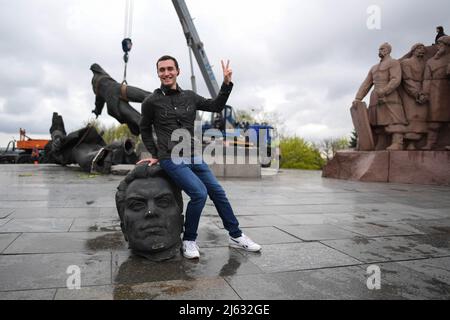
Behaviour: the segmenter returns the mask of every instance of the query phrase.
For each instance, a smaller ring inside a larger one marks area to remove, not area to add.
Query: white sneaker
[[[200,257],[199,248],[195,241],[183,241],[182,250],[184,258],[185,257],[189,259],[197,259]]]
[[[243,249],[247,251],[253,252],[257,252],[261,250],[261,246],[253,241],[248,237],[244,234],[242,234],[241,237],[235,238],[230,237],[229,240],[229,246],[235,248]]]

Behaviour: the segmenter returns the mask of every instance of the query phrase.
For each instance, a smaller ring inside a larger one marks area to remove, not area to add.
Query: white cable
[[[133,21],[134,5],[134,0],[129,0],[130,2],[129,22],[129,26],[128,30],[129,32],[128,37],[131,38],[132,34]]]
[[[125,7],[125,13],[124,32],[124,38],[131,38],[132,30],[133,17],[133,13],[134,7],[133,0],[126,0]]]

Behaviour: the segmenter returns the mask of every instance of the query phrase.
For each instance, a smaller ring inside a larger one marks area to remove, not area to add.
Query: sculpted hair
[[[420,47],[422,47],[426,48],[426,47],[425,45],[421,43],[416,43],[418,44],[413,45],[411,49],[411,53],[415,53],[413,52]]]
[[[172,192],[175,198],[180,214],[182,213],[183,209],[183,199],[181,194],[181,190],[176,186],[170,178],[165,172],[159,165],[148,166],[147,164],[141,164],[143,165],[138,165],[122,180],[117,188],[117,191],[115,197],[116,206],[121,222],[121,228],[123,233],[125,234],[123,219],[124,214],[126,205],[126,191],[128,187],[131,183],[137,179],[158,178],[163,178],[168,181]]]
[[[178,62],[174,57],[167,55],[163,55],[165,56],[160,57],[157,62],[156,65],[157,70],[158,68],[158,63],[162,61],[171,60],[173,60],[175,64],[176,69],[179,70],[179,67]]]
[[[382,47],[386,47],[388,50],[390,54],[392,51],[392,47],[389,43],[385,42],[387,43],[384,43],[380,46]]]

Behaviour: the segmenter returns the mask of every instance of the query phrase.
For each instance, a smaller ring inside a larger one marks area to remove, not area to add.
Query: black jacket
[[[439,32],[436,37],[435,40],[435,44],[438,44],[438,40],[442,37],[447,36],[444,32]]]
[[[146,148],[151,154],[153,158],[161,159],[170,159],[172,148],[179,143],[176,141],[171,141],[172,132],[177,129],[186,129],[190,134],[192,147],[194,144],[194,124],[196,117],[196,111],[221,112],[224,108],[233,87],[232,82],[227,86],[224,82],[216,99],[206,99],[189,90],[183,90],[179,87],[175,90],[162,87],[146,98],[142,104],[140,128],[142,139]],[[153,127],[156,133],[157,143],[156,145],[153,136]]]

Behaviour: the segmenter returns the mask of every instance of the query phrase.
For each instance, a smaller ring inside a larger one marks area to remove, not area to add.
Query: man
[[[405,138],[409,143],[407,149],[410,150],[416,150],[416,144],[427,132],[427,117],[428,109],[427,105],[421,102],[423,76],[425,68],[426,60],[424,59],[426,52],[426,47],[421,43],[416,43],[411,50],[412,54],[411,58],[408,58],[401,61],[402,73],[402,84],[399,91],[403,104],[406,116],[409,123],[405,128]]]
[[[444,32],[444,28],[442,26],[438,26],[437,28],[436,26],[436,30],[437,34],[435,40],[435,44],[438,44],[438,40],[442,37],[447,35]]]
[[[425,102],[429,100],[428,127],[427,145],[423,148],[426,150],[431,150],[435,148],[438,138],[439,131],[445,124],[450,122],[450,36],[445,36],[438,39],[438,51],[434,57],[427,61],[424,76],[423,89],[424,95],[420,98]]]
[[[201,154],[194,154],[189,157],[172,157],[171,153],[176,144],[171,138],[172,133],[179,128],[189,131],[191,146],[194,146],[194,123],[197,110],[212,112],[221,112],[224,108],[233,86],[232,79],[232,71],[229,67],[229,60],[226,65],[222,62],[224,80],[219,93],[215,99],[206,99],[191,91],[183,90],[178,86],[177,81],[180,71],[177,60],[170,56],[163,56],[157,62],[157,72],[162,86],[145,99],[142,105],[142,116],[140,127],[143,142],[152,157],[140,162],[147,162],[151,165],[158,163],[174,181],[191,199],[187,206],[182,247],[183,255],[189,259],[200,258],[199,249],[196,243],[197,233],[200,217],[208,195],[213,202],[226,229],[230,234],[229,246],[255,252],[262,248],[239,230],[239,224],[223,189],[209,168],[201,158]],[[153,125],[157,139],[157,144],[153,139]]]
[[[403,150],[404,133],[402,133],[403,126],[408,124],[399,94],[397,90],[401,83],[402,75],[401,66],[399,61],[391,58],[390,54],[392,50],[391,44],[385,43],[379,47],[379,56],[381,59],[380,63],[372,67],[367,77],[361,86],[356,96],[354,103],[361,102],[374,85],[374,89],[371,94],[369,108],[369,121],[378,139],[377,143],[376,150],[383,150],[385,147],[384,136],[388,134],[392,134],[392,143],[386,150]]]

